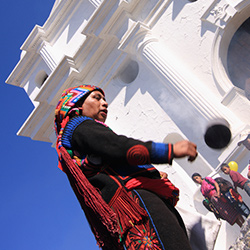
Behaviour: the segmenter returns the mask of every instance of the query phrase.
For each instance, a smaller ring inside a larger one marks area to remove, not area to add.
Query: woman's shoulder
[[[212,178],[208,176],[204,178],[207,182],[211,184],[215,183],[215,180]]]
[[[85,121],[90,120],[95,121],[91,118],[86,116],[76,116],[72,118],[68,121],[67,126],[76,126]]]
[[[63,130],[62,140],[62,144],[67,147],[70,148],[71,148],[71,140],[74,132],[78,126],[82,124],[86,121],[94,121],[93,119],[86,116],[76,116],[72,118],[71,118],[66,125],[64,131]]]
[[[86,121],[90,121],[94,122],[94,120],[93,119],[86,116],[76,116],[72,118],[71,118],[66,125],[64,130],[64,134],[68,134],[66,133],[72,134],[77,127],[81,124]]]

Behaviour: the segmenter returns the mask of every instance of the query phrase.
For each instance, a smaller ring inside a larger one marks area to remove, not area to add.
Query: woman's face
[[[194,182],[198,184],[201,184],[203,180],[202,179],[200,176],[194,176],[193,179]]]
[[[104,123],[107,117],[108,109],[107,111],[108,105],[103,94],[99,91],[92,91],[88,97],[87,97],[82,106],[82,115],[98,120]]]
[[[227,190],[227,186],[222,183],[219,185],[221,191],[226,192]]]

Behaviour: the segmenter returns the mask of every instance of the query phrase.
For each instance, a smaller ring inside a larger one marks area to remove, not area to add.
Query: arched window
[[[121,71],[119,76],[122,82],[128,84],[133,82],[136,78],[139,72],[139,66],[137,62],[133,60],[130,60],[125,66],[123,70]]]
[[[235,86],[245,91],[246,96],[250,101],[250,18],[248,18],[238,29],[233,36],[228,48],[228,53],[227,62],[228,72],[230,79]]]

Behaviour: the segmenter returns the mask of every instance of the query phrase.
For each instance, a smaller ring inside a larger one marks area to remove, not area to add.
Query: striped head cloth
[[[77,103],[80,99],[85,98],[93,91],[96,90],[100,91],[103,95],[105,95],[103,90],[100,88],[96,86],[90,85],[80,85],[80,86],[68,88],[69,89],[64,90],[55,110],[55,121],[54,119],[55,125],[55,130],[58,136],[60,129],[61,131],[61,124],[64,119],[68,116],[80,115],[79,114],[79,109],[75,107]]]

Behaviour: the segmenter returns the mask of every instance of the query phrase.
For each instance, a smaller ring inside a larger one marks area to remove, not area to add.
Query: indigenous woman
[[[230,182],[226,180],[221,177],[219,177],[215,178],[215,180],[218,184],[220,188],[220,190],[223,195],[233,206],[239,213],[247,218],[249,216],[250,212],[249,208],[248,207],[244,202],[241,195],[235,190]]]
[[[221,195],[221,193],[219,185],[215,180],[210,177],[208,177],[202,178],[200,174],[195,172],[192,176],[193,181],[198,184],[201,185],[201,192],[204,197],[209,200],[218,212],[221,218],[225,220],[231,225],[235,224],[236,223],[241,227],[244,221],[243,217],[241,215],[227,199]]]
[[[55,127],[57,135],[57,150],[59,158],[59,166],[67,175],[71,185],[84,211],[99,246],[103,249],[164,249],[191,250],[182,219],[174,207],[178,200],[179,191],[166,177],[166,173],[162,178],[160,174],[150,163],[160,164],[165,163],[171,164],[174,157],[178,158],[188,156],[191,162],[197,157],[196,145],[188,141],[179,141],[175,145],[151,142],[153,141],[144,142],[116,134],[105,123],[108,111],[108,107],[103,90],[95,86],[87,85],[82,85],[65,90],[56,108],[55,115]]]

